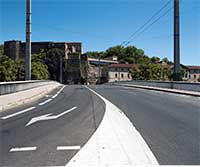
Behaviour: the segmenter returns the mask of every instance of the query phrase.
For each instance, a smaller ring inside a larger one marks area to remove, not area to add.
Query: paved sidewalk
[[[57,83],[53,83],[51,84],[27,90],[14,93],[3,95],[0,96],[0,112],[5,110],[8,109],[15,107],[22,104],[28,103],[28,102],[36,100],[42,97],[61,85],[62,84]]]
[[[162,91],[172,93],[187,95],[192,96],[200,97],[200,92],[188,91],[184,90],[172,89],[157,87],[144,86],[140,85],[124,84],[115,84],[113,85],[121,86],[132,87],[146,89],[154,90],[158,91]]]

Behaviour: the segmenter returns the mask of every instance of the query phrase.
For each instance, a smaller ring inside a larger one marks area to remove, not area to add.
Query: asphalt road
[[[47,103],[42,105],[37,105],[52,97],[58,90],[51,92],[49,96],[32,103],[4,112],[0,113],[1,118],[23,110],[32,106],[37,107],[30,111],[5,119],[0,119],[0,166],[64,166],[72,158],[75,153],[79,151],[78,147],[82,147],[88,140],[95,131],[102,119],[104,114],[104,103],[97,97],[85,88],[82,86],[66,86],[62,92],[55,98]],[[54,116],[58,115],[69,109],[74,107],[78,107],[70,112],[63,115],[57,119],[43,120],[38,121],[26,127],[26,125],[32,118],[50,113]],[[36,148],[35,150],[23,151],[10,151],[14,148],[26,148]],[[72,146],[74,149],[62,150],[58,150],[56,149],[61,146]]]
[[[105,105],[102,100],[83,86],[66,86],[60,94],[55,98],[43,105],[38,105],[52,97],[58,90],[51,92],[48,97],[43,98],[33,103],[21,106],[5,112],[0,113],[0,117],[2,118],[34,106],[36,108],[27,112],[5,119],[0,119],[0,166],[57,166],[64,165],[80,150],[76,149],[62,150],[57,150],[57,146],[83,146],[93,134],[99,125],[104,115],[105,109]],[[95,91],[120,108],[127,116],[140,133],[161,165],[191,165],[200,164],[200,99],[196,97],[185,96],[161,92],[132,88],[126,88],[115,86],[103,86],[89,86]],[[49,117],[49,119],[38,121],[26,126],[31,119],[42,115],[46,115],[42,119]],[[14,148],[32,147],[37,149],[30,151],[10,151]],[[64,112],[74,107],[78,107],[71,112],[65,113]],[[52,118],[61,114],[61,117],[55,119],[51,119]]]
[[[115,86],[93,86],[92,88],[101,95],[106,98],[121,109],[127,116],[145,140],[148,145],[158,161],[162,165],[200,165],[200,98],[189,96],[168,93],[148,90],[135,88],[126,88]]]

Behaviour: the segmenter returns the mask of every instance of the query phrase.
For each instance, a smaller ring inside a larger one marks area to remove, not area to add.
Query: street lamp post
[[[179,16],[180,18],[179,13],[179,0],[174,0],[174,67],[173,80],[175,81],[179,81],[180,79],[180,27],[179,23],[180,25]]]
[[[26,56],[25,61],[25,80],[31,80],[31,0],[26,0],[26,47],[25,58]]]

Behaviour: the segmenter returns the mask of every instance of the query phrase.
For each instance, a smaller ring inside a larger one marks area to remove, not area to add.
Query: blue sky
[[[155,13],[159,9],[169,0],[32,0],[32,41],[79,41],[83,43],[83,52],[90,51],[102,51],[112,46],[120,44],[125,40]],[[181,16],[181,63],[188,65],[200,65],[200,0],[181,0],[180,8]],[[171,60],[173,60],[173,9],[166,16],[161,19],[145,32],[136,38],[132,40],[131,45],[134,45],[139,48],[143,49],[148,56],[168,57]],[[25,40],[25,0],[0,0],[0,43],[6,40]],[[163,12],[173,6],[173,0]]]

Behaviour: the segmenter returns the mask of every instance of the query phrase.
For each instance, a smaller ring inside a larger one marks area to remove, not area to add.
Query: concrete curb
[[[5,110],[13,108],[17,106],[31,102],[43,97],[47,94],[55,89],[60,86],[63,86],[60,84],[49,84],[51,85],[46,85],[39,87],[31,89],[18,92],[10,94],[8,94],[0,96],[0,112],[5,111]]]
[[[180,94],[187,95],[191,96],[200,97],[200,93],[198,92],[187,91],[174,89],[170,89],[157,87],[144,86],[128,84],[114,84],[112,85],[120,86],[131,87],[145,89],[151,90],[160,91],[171,93]]]

